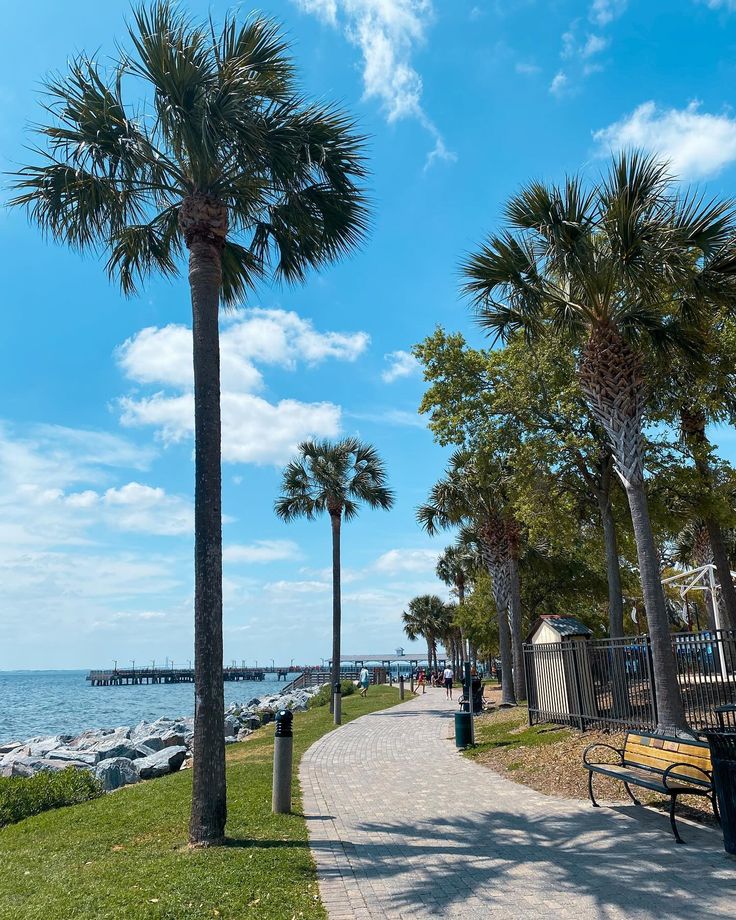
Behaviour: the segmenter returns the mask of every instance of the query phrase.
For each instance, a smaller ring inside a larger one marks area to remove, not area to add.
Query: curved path
[[[596,809],[585,803],[544,795],[512,782],[456,753],[452,740],[454,704],[446,703],[443,690],[428,689],[426,695],[388,710],[364,716],[321,738],[303,757],[300,776],[312,850],[318,868],[321,895],[331,920],[454,918],[514,920],[518,918],[679,918],[733,918],[736,914],[736,864],[724,854],[719,832],[682,825],[688,847],[674,844],[666,816],[631,805]]]

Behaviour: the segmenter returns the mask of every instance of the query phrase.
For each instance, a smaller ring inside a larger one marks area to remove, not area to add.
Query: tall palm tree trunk
[[[499,635],[499,656],[501,660],[501,705],[516,705],[513,676],[513,661],[509,620],[508,589],[508,574],[504,571],[505,566],[494,561],[488,565],[488,570],[492,580],[494,599],[496,604]]]
[[[651,526],[646,493],[643,482],[628,486],[626,490],[630,506],[648,625],[657,701],[658,728],[666,732],[688,728],[678,683],[668,618],[661,584],[657,550]]]
[[[597,496],[604,541],[608,591],[608,622],[610,638],[620,638],[624,636],[623,603],[618,545],[615,521],[609,495],[600,492]]]
[[[612,325],[594,327],[584,350],[579,369],[581,387],[593,415],[603,428],[609,440],[619,476],[625,488],[631,513],[650,639],[654,681],[657,695],[658,731],[688,730],[677,677],[664,595],[660,577],[658,556],[652,529],[644,483],[643,466],[642,420],[645,402],[645,387],[641,357],[624,340]]]
[[[509,624],[511,636],[514,692],[517,701],[526,699],[526,694],[522,631],[522,619],[520,581],[518,559],[512,554],[509,559]]]
[[[337,725],[341,724],[340,664],[341,652],[341,551],[340,540],[342,509],[338,511],[330,511],[332,538],[333,597],[333,629],[332,652],[332,674],[333,723]]]
[[[213,845],[223,843],[226,819],[225,751],[223,725],[224,706],[222,605],[221,450],[219,330],[218,323],[221,265],[220,248],[211,241],[195,238],[189,245],[189,275],[193,315],[193,345],[195,436],[195,703],[192,807],[189,834],[193,845]]]

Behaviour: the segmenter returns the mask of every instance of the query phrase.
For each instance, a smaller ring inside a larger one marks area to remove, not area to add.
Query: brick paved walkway
[[[588,804],[546,796],[514,783],[458,755],[451,740],[453,705],[445,703],[443,690],[429,690],[424,697],[386,711],[367,715],[321,738],[306,754],[301,765],[301,781],[313,855],[318,867],[321,895],[331,920],[361,920],[365,918],[475,918],[507,920],[536,917],[603,918],[708,920],[736,916],[736,864],[723,854],[721,839],[716,831],[681,826],[689,846],[675,846],[666,817],[632,805],[595,809]]]

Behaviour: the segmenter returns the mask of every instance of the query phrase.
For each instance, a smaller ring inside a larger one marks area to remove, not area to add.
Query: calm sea
[[[160,717],[192,716],[194,707],[194,690],[192,684],[169,684],[110,687],[90,687],[85,680],[86,671],[66,671],[0,671],[0,741],[21,740],[40,735],[75,734],[87,729],[133,725],[143,719],[152,721]],[[262,698],[276,692],[285,683],[267,679],[261,682],[229,682],[225,684],[225,703],[246,702],[255,697]]]

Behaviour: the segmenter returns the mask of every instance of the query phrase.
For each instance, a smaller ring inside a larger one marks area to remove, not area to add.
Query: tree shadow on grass
[[[668,822],[661,816],[634,806],[622,806],[583,814],[579,811],[529,814],[494,811],[453,819],[439,817],[414,823],[398,820],[362,823],[343,856],[368,900],[370,883],[376,881],[387,917],[422,906],[422,916],[460,916],[467,898],[479,897],[490,911],[506,910],[508,917],[532,917],[537,915],[525,896],[548,901],[550,905],[570,905],[566,916],[575,917],[577,911],[601,917],[615,916],[660,917],[676,920],[733,917],[736,900],[736,865],[725,856],[714,833],[689,826],[682,829],[689,846],[677,846],[669,833]],[[312,841],[313,850],[334,848],[334,841]],[[341,875],[341,867],[320,870],[326,878]]]

